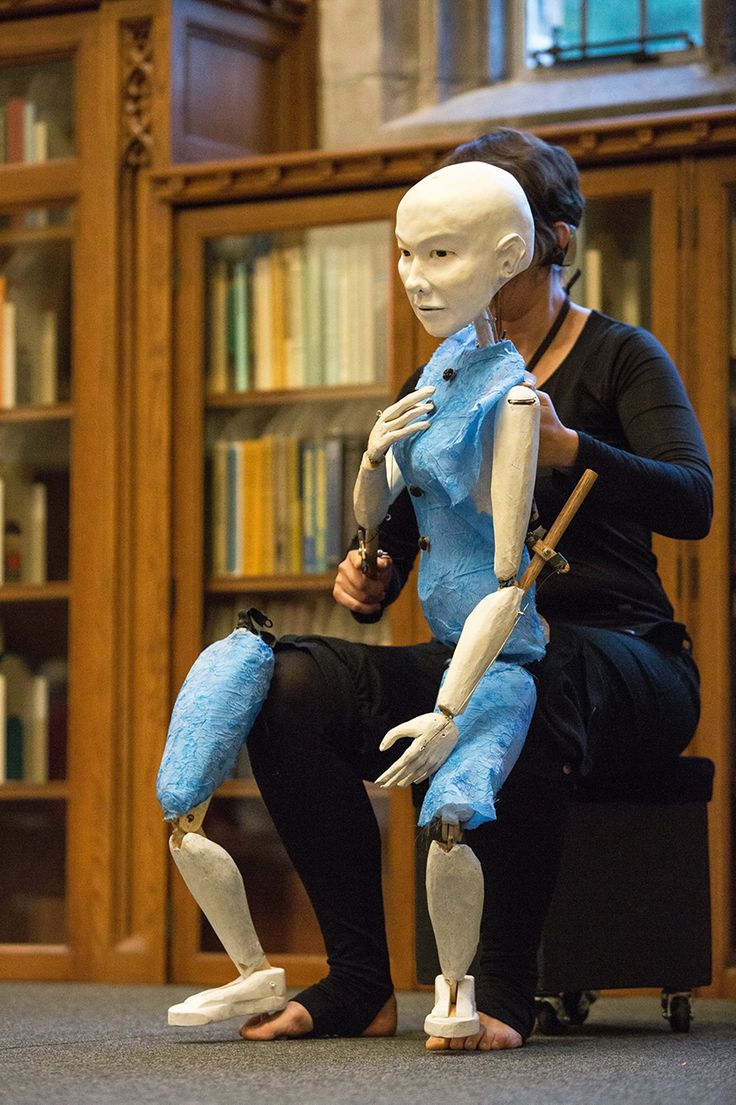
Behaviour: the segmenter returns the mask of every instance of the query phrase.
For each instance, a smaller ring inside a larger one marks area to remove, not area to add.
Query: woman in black
[[[702,436],[674,364],[652,335],[571,304],[563,283],[565,255],[584,208],[577,171],[567,152],[520,132],[501,129],[458,149],[446,162],[487,161],[511,172],[523,186],[534,214],[536,243],[533,266],[506,284],[494,305],[497,320],[536,376],[542,410],[536,502],[542,525],[548,529],[585,467],[594,468],[600,478],[558,549],[573,565],[569,575],[547,579],[538,590],[537,607],[550,626],[546,658],[532,666],[539,698],[524,749],[498,799],[497,820],[467,835],[483,867],[486,891],[476,992],[482,1032],[464,1040],[429,1039],[429,1048],[502,1049],[520,1046],[533,1029],[537,947],[557,873],[571,786],[576,775],[605,777],[655,769],[680,753],[694,734],[699,712],[698,677],[684,626],[678,624],[658,578],[650,541],[652,532],[683,539],[700,539],[710,528],[712,480]],[[377,751],[381,738],[394,725],[432,709],[449,648],[438,642],[404,648],[380,648],[321,638],[291,638],[281,643],[269,698],[248,742],[253,770],[274,822],[311,898],[325,938],[330,969],[326,979],[298,995],[282,1013],[243,1026],[242,1036],[263,1039],[286,1035],[386,1035],[395,1031],[396,1015],[385,940],[380,881],[380,840],[362,780],[376,778],[403,750]],[[416,556],[418,535],[409,493],[403,491],[381,530],[380,579],[370,581],[360,573],[357,553],[350,551],[338,571],[333,595],[359,619],[374,620],[401,591]],[[418,372],[401,391],[415,390]]]

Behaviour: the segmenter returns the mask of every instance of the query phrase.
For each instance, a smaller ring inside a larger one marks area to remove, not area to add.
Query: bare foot
[[[296,1038],[309,1034],[313,1028],[312,1017],[305,1007],[294,1001],[290,1001],[283,1011],[268,1015],[260,1015],[249,1019],[240,1029],[241,1038],[252,1040],[268,1040]],[[392,995],[373,1020],[361,1034],[364,1037],[391,1036],[395,1034],[397,1025],[397,1009],[395,997]]]
[[[523,1040],[519,1033],[501,1021],[479,1012],[480,1032],[468,1037],[459,1037],[451,1039],[434,1036],[430,1036],[426,1043],[427,1049],[439,1051],[448,1050],[476,1050],[481,1051],[514,1049],[522,1046]]]

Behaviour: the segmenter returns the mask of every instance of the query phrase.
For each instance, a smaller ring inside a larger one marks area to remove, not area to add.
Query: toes
[[[443,1050],[448,1050],[450,1042],[448,1039],[440,1037],[430,1036],[427,1040],[425,1045],[427,1049],[436,1051]]]

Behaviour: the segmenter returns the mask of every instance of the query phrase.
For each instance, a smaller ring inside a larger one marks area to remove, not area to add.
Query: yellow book
[[[293,574],[301,574],[303,570],[303,529],[302,506],[300,476],[300,443],[297,437],[289,437],[286,442],[286,473],[288,524],[288,571]]]
[[[273,435],[266,435],[260,440],[261,452],[259,493],[261,512],[261,528],[260,533],[261,543],[259,563],[261,575],[275,575],[275,527],[274,504],[274,460],[275,444]]]
[[[243,469],[242,473],[243,485],[242,551],[243,575],[252,576],[259,574],[258,564],[259,558],[259,543],[258,528],[260,524],[258,497],[258,471],[260,456],[260,443],[255,439],[250,439],[243,442]]]

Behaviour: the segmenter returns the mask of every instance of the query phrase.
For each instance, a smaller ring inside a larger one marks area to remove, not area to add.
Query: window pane
[[[596,46],[596,44],[626,39],[637,39],[640,34],[665,35],[687,32],[695,45],[702,41],[700,0],[647,0],[645,21],[642,26],[639,0],[620,0],[614,5],[606,0],[526,0],[526,36],[528,56],[535,51],[551,51],[538,58],[528,57],[528,65],[549,64],[580,61],[585,58],[612,56],[639,51],[637,40],[625,46]],[[649,48],[650,54],[688,48],[687,40],[672,38],[654,42]]]

